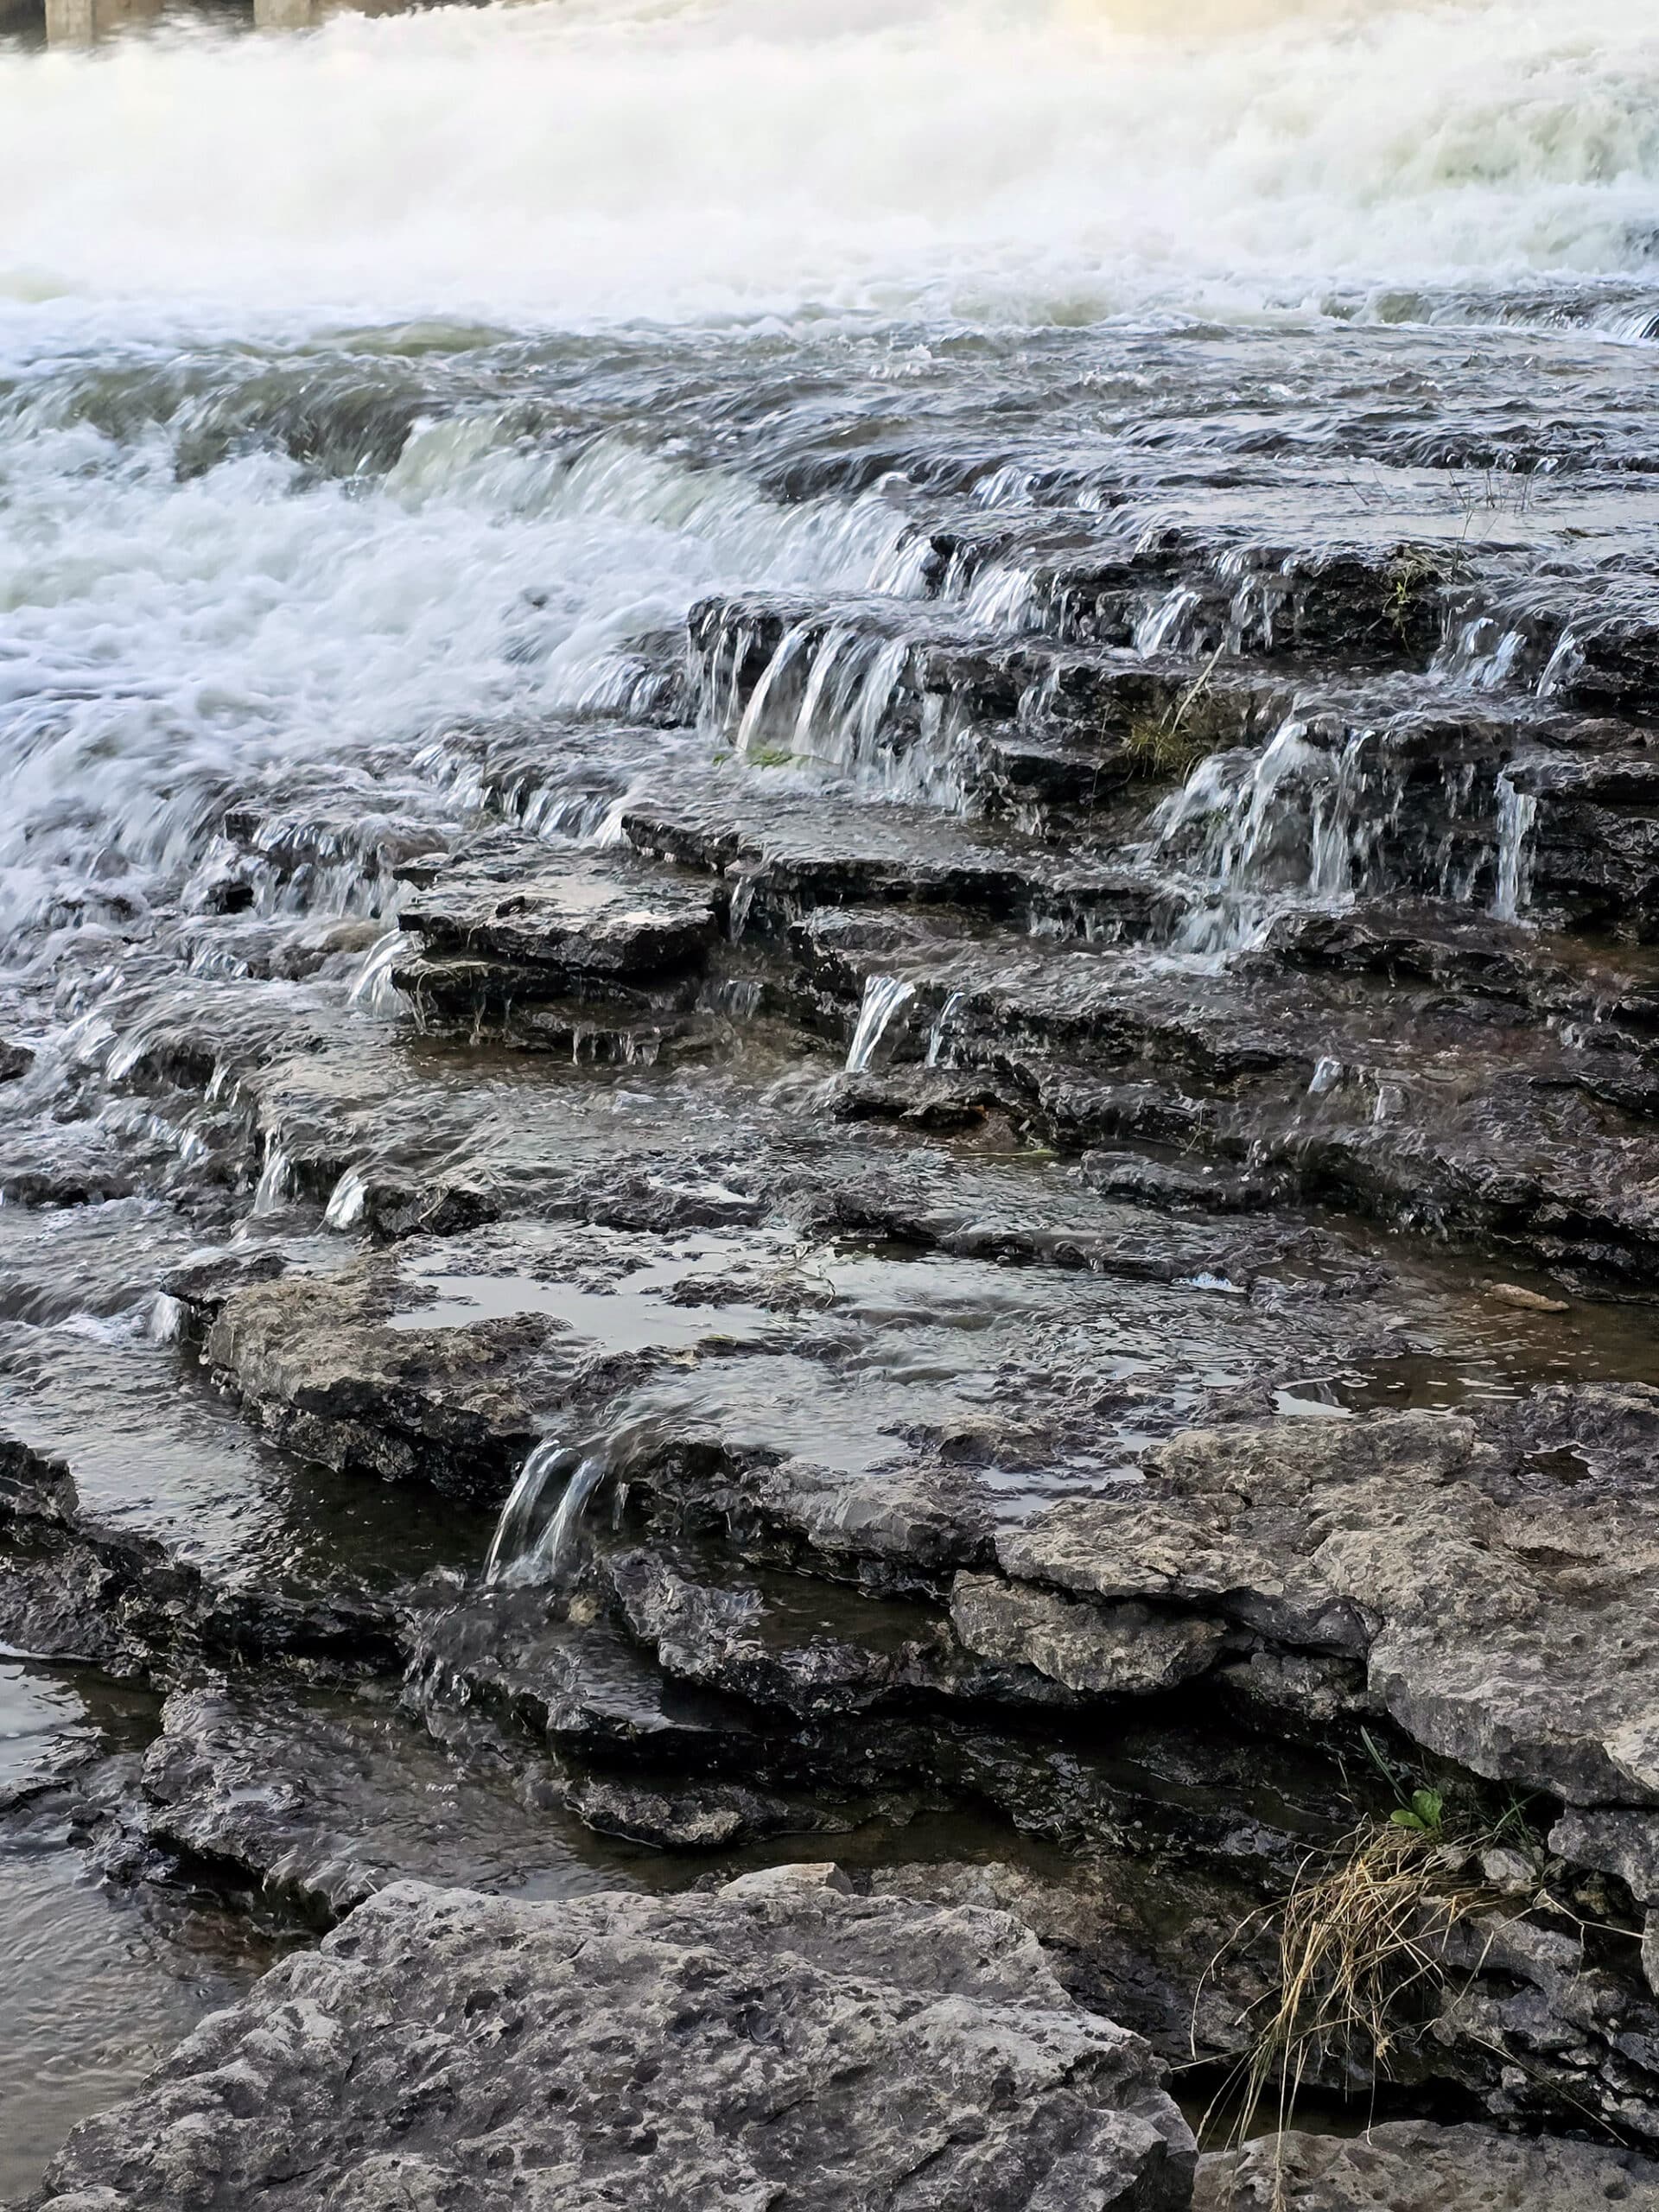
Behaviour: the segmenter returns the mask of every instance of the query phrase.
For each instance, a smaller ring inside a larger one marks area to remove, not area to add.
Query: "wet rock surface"
[[[569,1827],[557,1821],[557,1783],[529,1771],[518,1778],[491,1772],[486,1759],[448,1759],[398,1714],[311,1694],[279,1713],[242,1692],[203,1689],[179,1693],[167,1701],[132,1791],[113,1808],[120,1830],[207,1872],[245,1878],[264,1896],[327,1925],[394,1879],[448,1880],[464,1870],[471,1880],[518,1891],[581,1882],[582,1868],[572,1852]]]
[[[0,995],[0,1641],[133,1707],[0,1784],[3,1843],[99,1877],[112,1911],[198,1908],[311,1949],[65,2156],[60,2204],[505,2202],[511,2159],[557,2205],[789,2191],[810,2167],[837,2202],[1185,2205],[1185,2152],[1147,2054],[1084,2016],[1122,2022],[1207,2097],[1243,2061],[1274,1994],[1285,1891],[1427,1793],[1443,1803],[1433,1884],[1472,1896],[1400,2020],[1385,2090],[1418,2118],[1285,2152],[1294,2203],[1484,2205],[1478,2187],[1640,2203],[1659,2138],[1659,1716],[1655,1708],[1659,1038],[1650,523],[1637,517],[1646,405],[1603,345],[1553,328],[1583,411],[1567,439],[1534,333],[1319,328],[1294,385],[1272,334],[1054,334],[941,361],[798,335],[686,359],[650,335],[493,368],[517,395],[509,442],[581,499],[632,500],[638,436],[670,441],[679,499],[775,550],[698,561],[600,637],[516,578],[502,667],[569,671],[351,743],[182,779],[168,859],[48,824]],[[365,501],[423,421],[474,435],[476,393],[410,355],[391,416],[340,435]],[[740,1873],[834,1853],[850,1886],[715,1893]],[[1370,2096],[1365,2052],[1324,2051],[1307,2074],[1326,2094]],[[1198,2183],[1270,2202],[1262,2146]],[[502,2088],[543,2049],[568,2104]],[[572,1962],[580,1940],[620,1993],[607,2016]],[[188,481],[207,430],[166,417]]]

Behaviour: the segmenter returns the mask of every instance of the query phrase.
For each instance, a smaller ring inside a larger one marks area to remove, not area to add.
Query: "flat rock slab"
[[[1659,2206],[1659,2166],[1630,2152],[1600,2144],[1518,2139],[1476,2126],[1444,2126],[1415,2121],[1377,2126],[1356,2139],[1288,2133],[1202,2160],[1193,2212],[1605,2212],[1611,2205],[1645,2212]]]
[[[965,1641],[1065,1677],[1094,1649],[1104,1664],[1147,1605],[1156,1609],[1166,1641],[1194,1616],[1243,1628],[1281,1649],[1363,1661],[1372,1698],[1417,1742],[1487,1777],[1549,1790],[1578,1805],[1659,1805],[1659,1703],[1650,1660],[1659,1637],[1659,1544],[1654,1535],[1651,1471],[1623,1490],[1557,1484],[1552,1494],[1520,1492],[1503,1452],[1464,1417],[1412,1413],[1345,1421],[1278,1421],[1185,1432],[1146,1454],[1146,1489],[1114,1497],[1062,1501],[1025,1527],[1000,1534],[996,1555],[1010,1585],[959,1579],[956,1611]],[[1578,1394],[1586,1437],[1606,1424],[1610,1398],[1645,1407],[1650,1394],[1596,1389]],[[1058,1606],[1034,1607],[1029,1586],[1056,1594]],[[1552,1397],[1552,1435],[1567,1417]]]
[[[146,1754],[137,1789],[119,1815],[154,1844],[215,1868],[236,1869],[277,1898],[330,1921],[397,1878],[467,1882],[494,1892],[595,1888],[601,1879],[573,1823],[559,1818],[557,1787],[537,1791],[538,1803],[520,1802],[498,1778],[462,1773],[406,1715],[315,1696],[256,1696],[210,1688],[179,1693],[166,1702],[161,1733]]]
[[[397,1478],[418,1473],[461,1494],[496,1491],[534,1445],[538,1431],[526,1380],[544,1371],[550,1399],[596,1347],[569,1338],[560,1344],[544,1316],[517,1314],[480,1319],[474,1327],[401,1331],[392,1325],[397,1284],[389,1268],[370,1261],[335,1279],[290,1275],[243,1289],[226,1300],[207,1336],[206,1359],[236,1390],[251,1414],[289,1446],[327,1465]]]
[[[1186,1129],[1193,1149],[1272,1173],[1286,1197],[1342,1198],[1378,1216],[1420,1224],[1433,1211],[1448,1229],[1495,1237],[1551,1265],[1573,1264],[1649,1281],[1659,1263],[1659,1212],[1651,1118],[1655,1083],[1645,1052],[1608,1026],[1592,1054],[1570,1048],[1529,1009],[1477,990],[1309,968],[1287,973],[1268,958],[1205,976],[1134,944],[1011,942],[935,911],[845,906],[816,910],[789,930],[786,989],[805,1021],[851,1040],[882,987],[907,987],[867,1051],[875,1062],[923,1059],[935,1044],[958,1073],[993,1070],[1014,1093],[1039,1102],[1034,1123],[1067,1143],[1093,1144],[1126,1129],[1119,1110],[1090,1112],[1077,1079],[1145,1082],[1204,1104]]]
[[[432,885],[408,902],[400,918],[434,956],[471,956],[526,971],[638,983],[700,967],[716,936],[714,896],[708,882],[683,880],[628,855],[558,849],[511,832],[486,839],[442,869]]]
[[[823,904],[950,901],[982,914],[1025,922],[1034,917],[1125,915],[1144,924],[1149,908],[1173,904],[1170,893],[1127,870],[1062,856],[1016,832],[976,827],[934,808],[900,804],[874,807],[860,799],[782,787],[741,770],[716,768],[700,775],[686,774],[632,795],[620,817],[623,834],[638,851],[728,878],[743,889],[733,892],[779,919]]]
[[[206,1360],[267,1432],[327,1468],[426,1480],[460,1497],[499,1499],[543,1433],[587,1442],[646,1426],[688,1446],[697,1491],[716,1459],[762,1517],[823,1554],[936,1567],[982,1563],[983,1526],[1125,1471],[1141,1438],[1189,1420],[1216,1390],[1293,1381],[1316,1345],[1333,1363],[1375,1340],[1376,1305],[1343,1288],[1316,1238],[1311,1258],[1189,1223],[1171,1231],[1158,1276],[1143,1217],[1066,1185],[970,1217],[960,1196],[941,1205],[916,1177],[852,1183],[836,1162],[789,1198],[827,1242],[805,1265],[788,1224],[689,1229],[671,1247],[652,1231],[574,1222],[506,1220],[367,1253],[325,1277],[289,1271],[225,1294],[205,1337]],[[1264,1256],[1301,1266],[1306,1285],[1256,1274]],[[928,1534],[966,1516],[975,1525],[965,1542]],[[1294,1352],[1287,1351],[1285,1304],[1294,1304]],[[643,1437],[626,1454],[638,1472]]]
[[[211,2212],[236,2204],[290,2212],[671,2212],[715,2205],[745,2212],[1185,2212],[1195,2162],[1192,2139],[1141,2038],[1076,2005],[1053,1978],[1030,1930],[1001,1912],[853,1897],[831,1868],[793,1868],[746,1878],[715,1896],[661,1902],[621,1893],[537,1905],[403,1884],[381,1892],[314,1953],[291,1958],[183,2043],[136,2098],[79,2128],[47,2176],[42,2212]]]

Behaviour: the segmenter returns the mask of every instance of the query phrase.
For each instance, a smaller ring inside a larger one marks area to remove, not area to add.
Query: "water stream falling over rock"
[[[915,995],[915,985],[904,980],[885,976],[872,976],[868,982],[845,1064],[848,1073],[861,1073],[868,1068],[896,1016]]]

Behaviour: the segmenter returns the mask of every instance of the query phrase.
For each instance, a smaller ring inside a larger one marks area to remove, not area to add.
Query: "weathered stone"
[[[1612,1027],[1592,1027],[1593,1050],[1561,1041],[1599,1018],[1599,992],[1580,983],[1555,994],[1582,1014],[1554,1013],[1546,988],[1535,1010],[1490,995],[1397,979],[1389,990],[1389,1046],[1380,1040],[1375,983],[1258,960],[1246,984],[1243,963],[1219,976],[1187,975],[1174,993],[1160,964],[1136,944],[1080,948],[988,938],[963,914],[848,907],[812,912],[789,931],[790,1000],[815,1027],[850,1038],[873,980],[911,987],[887,1049],[915,1059],[943,1027],[958,1080],[993,1067],[1005,1095],[1021,1097],[1029,1128],[1085,1147],[1125,1135],[1186,1141],[1226,1167],[1243,1165],[1280,1190],[1408,1223],[1432,1217],[1554,1267],[1566,1262],[1648,1282],[1659,1272],[1659,1220],[1649,1129],[1659,1088],[1642,1041]],[[1158,1069],[1162,1103],[1125,1115],[1125,1084],[1144,1090],[1147,1065]]]
[[[1625,1884],[1639,1907],[1659,1907],[1659,1813],[1615,1811],[1583,1811],[1570,1809],[1553,1827],[1548,1838],[1550,1850],[1573,1865],[1612,1873]]]
[[[1109,1604],[1154,1601],[1236,1624],[1288,1649],[1363,1656],[1372,1695],[1410,1737],[1483,1775],[1554,1791],[1578,1804],[1659,1804],[1659,1710],[1647,1661],[1659,1630],[1659,1558],[1645,1497],[1528,1497],[1502,1505],[1488,1492],[1502,1460],[1465,1418],[1409,1414],[1346,1421],[1286,1421],[1185,1433],[1147,1454],[1146,1491],[1093,1501],[1068,1501],[997,1541],[998,1559],[1010,1577]]]
[[[1240,2151],[1211,2154],[1200,2162],[1193,2212],[1601,2212],[1609,2203],[1627,2206],[1635,2212],[1659,2204],[1659,2166],[1627,2150],[1600,2143],[1527,2139],[1472,2126],[1443,2126],[1421,2120],[1376,2125],[1357,2138],[1295,2133],[1265,2137]]]
[[[500,990],[529,995],[556,994],[578,982],[635,985],[683,974],[703,964],[716,932],[715,902],[708,885],[674,878],[622,855],[553,854],[532,840],[500,833],[483,841],[441,870],[431,885],[404,906],[399,918],[435,957],[476,963],[457,970],[456,991],[474,981],[486,993],[490,977],[501,973]],[[429,969],[421,978],[430,988],[435,972]]]
[[[520,2202],[549,2212],[714,2204],[836,2212],[872,2206],[982,2212],[1181,2212],[1192,2192],[1192,2142],[1140,2039],[1071,2003],[1052,1977],[1030,1931],[1002,1914],[851,1897],[830,1884],[771,1881],[733,1894],[662,1902],[623,1894],[531,1905],[400,1884],[366,1904],[316,1952],[283,1962],[240,2005],[203,2024],[132,2101],[79,2127],[49,2171],[41,2203],[52,2212],[96,2201],[111,2212],[200,2212],[233,2200],[342,2212],[400,2202],[470,2212]]]
[[[194,1256],[163,1276],[162,1293],[178,1301],[199,1325],[211,1323],[232,1295],[255,1284],[274,1281],[286,1271],[289,1261],[280,1250],[269,1247],[262,1249],[225,1248]]]
[[[232,1383],[252,1415],[293,1449],[337,1468],[357,1466],[382,1476],[422,1478],[467,1494],[499,1495],[537,1439],[539,1426],[525,1385],[529,1373],[551,1375],[543,1395],[552,1402],[594,1345],[566,1338],[545,1315],[521,1313],[445,1330],[393,1326],[398,1282],[382,1265],[370,1262],[339,1279],[285,1278],[241,1290],[224,1301],[207,1336],[204,1357]]]
[[[952,1586],[950,1612],[958,1635],[969,1650],[1002,1663],[1027,1666],[1071,1690],[1097,1696],[1150,1694],[1173,1688],[1211,1667],[1229,1633],[1222,1623],[1158,1613],[1136,1603],[1103,1606],[984,1577],[963,1574]]]
[[[1144,931],[1159,908],[1173,912],[1177,902],[1154,885],[1127,871],[1064,858],[1031,838],[940,817],[937,810],[894,806],[877,810],[855,800],[773,791],[740,772],[717,770],[632,794],[620,824],[631,844],[642,853],[720,876],[729,930],[740,937],[751,924],[775,930],[809,908],[832,905],[936,902],[960,906],[1024,926],[1059,926],[1069,935],[1116,923]]]
[[[1173,1859],[1096,1851],[1064,1870],[996,1861],[925,1863],[875,1869],[868,1880],[872,1893],[955,1905],[971,1904],[1013,1913],[1034,1931],[1057,1977],[1077,2001],[1122,2020],[1173,2065],[1242,2056],[1249,2048],[1252,2019],[1274,1986],[1273,1942],[1254,1888],[1225,1865],[1198,1870]]]

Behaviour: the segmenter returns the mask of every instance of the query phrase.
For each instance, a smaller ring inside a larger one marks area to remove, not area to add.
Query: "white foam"
[[[551,321],[868,311],[1074,321],[1149,299],[1295,299],[1334,281],[1411,282],[1545,271],[1636,272],[1659,220],[1659,19],[1649,0],[1427,0],[1427,4],[1154,4],[1149,0],[564,0],[564,4],[336,20],[315,36],[130,38],[97,54],[0,54],[0,297],[75,296],[88,312],[118,300],[250,315],[437,310]]]
[[[122,448],[85,423],[54,424],[49,384],[36,411],[15,417],[0,447],[8,526],[0,535],[0,929],[29,924],[93,867],[107,871],[116,855],[139,872],[127,888],[192,861],[228,784],[250,787],[304,760],[359,759],[377,740],[404,736],[454,715],[579,708],[603,696],[632,639],[658,625],[677,625],[696,594],[751,583],[861,583],[903,521],[880,501],[777,507],[737,478],[678,468],[620,442],[601,440],[572,461],[519,446],[492,417],[417,430],[384,486],[312,480],[283,457],[236,456],[181,482],[159,431]]]

